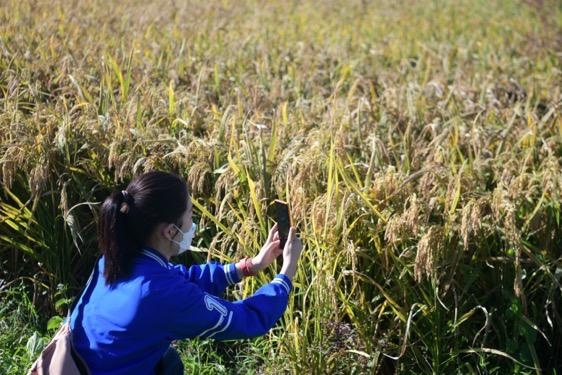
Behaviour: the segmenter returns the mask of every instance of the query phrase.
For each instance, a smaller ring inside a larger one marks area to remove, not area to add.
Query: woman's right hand
[[[296,232],[294,227],[291,227],[289,231],[288,237],[283,250],[283,265],[280,273],[284,274],[292,280],[296,272],[299,259],[300,255],[302,251],[302,244],[301,240],[297,237]]]

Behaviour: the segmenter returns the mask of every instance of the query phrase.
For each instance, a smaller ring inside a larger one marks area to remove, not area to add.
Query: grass
[[[560,186],[562,149],[561,82],[562,7],[555,1],[355,1],[219,2],[159,3],[124,1],[109,6],[101,0],[43,2],[7,0],[0,5],[0,176],[3,190],[0,206],[0,249],[3,281],[24,280],[29,284],[21,309],[45,318],[24,329],[2,331],[2,362],[25,368],[19,354],[33,332],[48,338],[47,318],[64,314],[64,300],[74,295],[87,276],[96,252],[95,227],[99,202],[113,189],[121,189],[134,175],[157,168],[184,175],[192,187],[200,230],[195,240],[203,252],[184,256],[181,261],[232,260],[255,253],[267,237],[269,203],[278,198],[288,201],[305,246],[291,302],[280,324],[263,338],[235,343],[179,342],[188,369],[205,373],[415,373],[528,374],[551,373],[562,366]],[[272,277],[274,269],[233,289],[230,298],[243,298]],[[24,328],[29,318],[15,314],[16,323]],[[2,320],[12,319],[11,310],[2,310]]]
[[[24,283],[19,282],[6,289],[2,288],[0,292],[0,311],[2,318],[0,322],[0,373],[5,374],[19,374],[24,373],[34,360],[34,359],[48,342],[49,336],[40,333],[44,328],[45,321],[42,321],[32,302],[28,297]]]

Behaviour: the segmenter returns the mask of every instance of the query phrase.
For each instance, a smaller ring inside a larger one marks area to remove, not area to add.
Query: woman
[[[265,334],[282,315],[286,307],[302,246],[292,227],[284,249],[280,249],[277,228],[273,226],[265,245],[255,257],[230,264],[209,263],[188,268],[170,263],[170,258],[189,249],[196,226],[192,218],[192,205],[186,183],[176,175],[162,172],[149,172],[138,177],[129,184],[126,190],[113,193],[103,202],[98,230],[99,247],[103,254],[98,263],[90,284],[78,302],[70,318],[75,348],[87,364],[92,374],[183,374],[183,366],[178,354],[170,345],[173,340],[198,337],[211,337],[219,340],[248,338]],[[237,302],[226,301],[220,297],[226,288],[268,267],[282,251],[283,255],[283,269],[273,280],[256,291],[252,296]]]

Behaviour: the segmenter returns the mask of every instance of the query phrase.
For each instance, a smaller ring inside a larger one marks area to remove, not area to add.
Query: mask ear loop
[[[176,231],[176,233],[170,238],[169,242],[170,248],[172,248],[174,243],[174,242],[173,238],[178,235],[179,230],[175,224],[174,223],[174,228]]]
[[[180,231],[183,235],[183,233],[180,228],[180,226],[174,223],[175,229],[176,229],[176,233],[172,236],[172,239],[170,239],[170,246],[173,246],[173,244],[177,244],[173,239]]]

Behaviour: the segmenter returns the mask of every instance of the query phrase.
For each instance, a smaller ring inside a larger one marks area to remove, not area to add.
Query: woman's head
[[[187,183],[177,175],[156,171],[143,174],[131,181],[125,190],[114,191],[103,203],[100,210],[100,218],[98,234],[99,246],[105,257],[105,267],[104,274],[108,285],[129,274],[133,259],[145,245],[157,246],[165,248],[156,248],[169,254],[177,253],[179,247],[177,242],[183,240],[180,232],[185,232],[192,227],[192,210]]]

